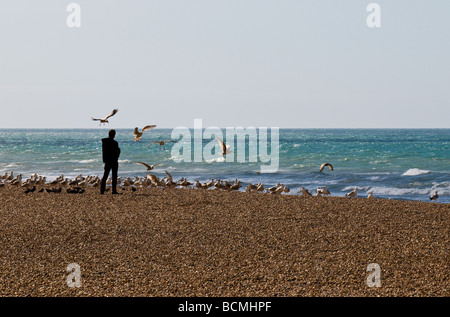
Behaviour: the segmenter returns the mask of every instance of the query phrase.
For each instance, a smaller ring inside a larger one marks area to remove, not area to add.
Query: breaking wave
[[[432,172],[431,171],[418,169],[419,168],[412,168],[403,173],[402,176],[415,176],[424,174],[428,174]]]

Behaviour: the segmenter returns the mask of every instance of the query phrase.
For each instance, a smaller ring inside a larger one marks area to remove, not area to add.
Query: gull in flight
[[[149,171],[153,169],[154,167],[155,166],[160,164],[147,165],[149,164],[147,164],[142,162],[136,162],[136,164],[139,164],[144,166],[148,169],[146,170]]]
[[[151,143],[146,146],[147,147],[153,144],[159,144],[160,149],[160,151],[162,146],[165,151],[165,143],[172,142],[176,142],[172,140],[167,140],[165,141],[155,141]]]
[[[222,151],[221,155],[223,156],[231,153],[233,151],[229,150],[230,149],[230,145],[225,144],[218,136],[217,138],[219,143],[222,150]]]
[[[350,197],[355,197],[357,194],[358,190],[355,186],[355,189],[352,191],[346,194],[345,196]]]
[[[319,172],[323,172],[322,171],[327,165],[331,170],[332,171],[334,170],[333,166],[329,163],[325,163],[321,165]]]
[[[438,191],[434,191],[434,193],[430,196],[430,200],[431,200],[434,201],[432,200],[437,200],[439,196],[437,192]]]
[[[98,125],[109,123],[108,118],[109,118],[115,115],[118,111],[118,109],[114,109],[111,113],[103,118],[99,119],[93,118],[92,116],[92,120],[95,121],[100,121],[100,124]]]
[[[142,136],[144,131],[150,130],[156,127],[156,125],[146,125],[140,132],[138,128],[139,127],[135,127],[133,134],[134,134],[134,139],[135,141],[139,141],[140,140]]]

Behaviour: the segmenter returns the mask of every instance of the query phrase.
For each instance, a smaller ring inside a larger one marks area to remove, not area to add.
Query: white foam
[[[440,184],[436,184],[430,188],[406,188],[384,187],[373,187],[368,189],[367,191],[372,191],[376,194],[383,195],[403,196],[410,195],[428,195],[436,190],[438,191],[439,195],[443,196],[444,195],[450,195],[450,186],[446,186],[442,183]]]
[[[415,176],[424,174],[428,174],[432,172],[431,171],[418,169],[419,168],[412,168],[403,173],[402,176]]]
[[[370,188],[370,186],[348,186],[341,190],[342,191],[351,191],[355,189],[355,187],[359,189],[357,190],[363,192],[365,191],[368,191]]]
[[[205,160],[207,163],[220,162],[218,163],[225,162],[225,157],[221,156],[220,157],[209,159],[211,160]]]
[[[84,164],[89,163],[95,162],[100,160],[94,159],[88,159],[86,160],[74,161],[76,162]]]

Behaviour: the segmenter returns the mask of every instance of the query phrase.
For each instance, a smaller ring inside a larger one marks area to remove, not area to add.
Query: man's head
[[[114,139],[115,135],[116,135],[116,131],[113,129],[111,130],[110,130],[108,134],[109,136],[109,138]]]

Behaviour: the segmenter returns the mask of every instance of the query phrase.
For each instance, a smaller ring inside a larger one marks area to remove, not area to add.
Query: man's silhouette
[[[120,149],[118,145],[118,142],[114,140],[116,132],[115,130],[109,130],[109,138],[102,138],[102,151],[104,166],[104,174],[102,180],[100,192],[104,194],[106,186],[106,182],[108,178],[110,172],[112,169],[112,194],[118,194],[116,189],[117,183],[118,163],[118,159],[120,155]]]

